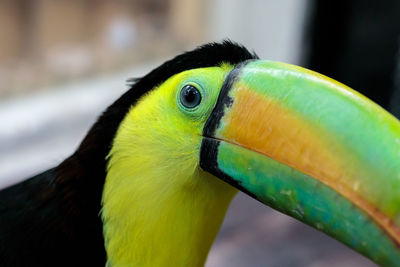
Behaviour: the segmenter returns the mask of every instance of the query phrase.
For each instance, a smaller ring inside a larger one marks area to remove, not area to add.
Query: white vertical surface
[[[207,12],[205,12],[207,28],[210,40],[220,40],[224,38],[228,38],[241,43],[247,47],[256,51],[260,58],[298,64],[301,53],[301,45],[303,33],[303,28],[306,11],[309,4],[309,0],[250,0],[246,1],[240,0],[208,0]]]

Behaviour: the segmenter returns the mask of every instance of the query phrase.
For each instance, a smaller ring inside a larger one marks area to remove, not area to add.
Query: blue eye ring
[[[202,95],[200,91],[195,85],[191,84],[187,84],[182,87],[182,88],[179,95],[180,99],[180,104],[187,109],[193,109],[200,105],[202,99]]]

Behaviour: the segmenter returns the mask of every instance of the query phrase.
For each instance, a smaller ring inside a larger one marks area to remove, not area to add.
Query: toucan
[[[130,89],[103,112],[74,153],[57,166],[22,182],[0,191],[0,266],[200,266],[204,264],[211,245],[220,227],[229,204],[238,190],[331,236],[383,266],[399,266],[400,260],[400,122],[382,108],[357,92],[334,80],[298,66],[259,59],[255,53],[232,41],[227,40],[217,43],[209,43],[174,57],[141,78],[132,80]]]

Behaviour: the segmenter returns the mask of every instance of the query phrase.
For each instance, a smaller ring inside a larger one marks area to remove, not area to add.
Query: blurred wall
[[[292,62],[297,63],[299,56],[303,22],[308,1],[304,0],[265,1],[261,0],[242,1],[238,0],[134,0],[130,1],[124,0],[107,1],[103,0],[1,0],[0,5],[0,34],[2,38],[0,45],[0,98],[10,97],[34,90],[49,88],[55,85],[90,76],[119,70],[127,66],[138,65],[144,61],[167,56],[203,43],[228,38],[242,43],[255,51],[263,58]]]
[[[165,54],[177,47],[179,42],[174,42],[170,37],[171,27],[169,27],[170,1],[154,0],[117,1],[95,0],[39,0],[35,1],[25,0],[2,0],[0,4],[0,33],[2,37],[0,44],[0,97],[4,97],[18,94],[38,88],[46,87],[59,83],[98,73],[107,72]]]
[[[260,58],[287,62],[292,63],[297,63],[301,60],[304,26],[304,22],[308,13],[310,1],[306,0],[284,0],[276,1],[254,0],[247,1],[235,0],[207,0],[209,9],[205,15],[208,19],[203,20],[207,23],[207,32],[210,39],[217,40],[228,37],[243,44],[249,48],[257,52]]]

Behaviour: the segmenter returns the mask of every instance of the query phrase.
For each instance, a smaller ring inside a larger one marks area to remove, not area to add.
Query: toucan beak
[[[226,79],[215,107],[204,128],[200,164],[202,168],[273,208],[298,219],[328,234],[382,265],[389,266],[400,264],[400,122],[386,111],[368,99],[342,84],[317,73],[296,66],[275,62],[258,60],[243,63],[234,69]]]

